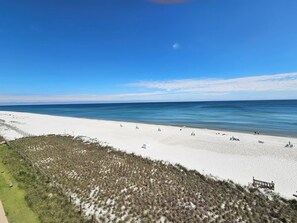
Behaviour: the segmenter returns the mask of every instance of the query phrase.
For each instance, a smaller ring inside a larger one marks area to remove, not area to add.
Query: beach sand
[[[67,134],[77,136],[85,136],[100,141],[101,143],[129,153],[133,152],[144,157],[148,157],[152,159],[163,160],[172,163],[178,163],[189,169],[194,169],[203,174],[211,175],[219,179],[231,180],[242,185],[247,185],[252,182],[253,177],[262,180],[275,183],[275,192],[286,198],[295,198],[291,195],[297,190],[297,138],[292,138],[232,132],[203,129],[147,124],[86,119],[34,114],[29,113],[7,112],[0,112],[0,134],[9,140],[21,137],[26,133],[34,135],[57,134]],[[295,146],[291,148],[284,148],[289,141]],[[230,141],[231,136],[241,139],[239,141]],[[259,140],[265,142],[259,144]],[[146,148],[142,148],[145,143]],[[190,135],[194,132],[195,136]]]

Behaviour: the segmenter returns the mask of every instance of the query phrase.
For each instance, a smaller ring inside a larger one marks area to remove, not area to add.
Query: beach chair
[[[239,138],[235,138],[233,135],[231,138],[230,136],[230,141],[240,141],[240,139]]]
[[[290,141],[289,140],[288,144],[285,145],[286,148],[292,148],[293,147],[293,143],[292,145]]]

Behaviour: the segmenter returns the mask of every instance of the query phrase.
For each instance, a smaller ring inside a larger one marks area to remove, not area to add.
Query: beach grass
[[[12,175],[7,167],[2,161],[4,157],[8,154],[8,145],[0,145],[0,158],[1,162],[0,163],[0,199],[3,204],[5,212],[10,223],[36,223],[40,222],[37,215],[32,211],[25,199],[25,191],[19,187],[18,183]]]
[[[74,138],[70,136],[59,136],[51,135],[49,136],[27,137],[11,142],[12,147],[22,155],[29,162],[51,179],[65,195],[72,197],[72,202],[79,203],[86,215],[93,216],[100,222],[111,222],[117,220],[117,222],[157,222],[163,220],[173,222],[297,222],[297,204],[295,200],[286,200],[273,193],[264,194],[256,188],[250,187],[244,187],[229,181],[220,181],[200,174],[196,171],[187,169],[180,165],[174,165],[161,161],[155,161],[119,151],[109,147],[104,147],[97,143],[87,142],[80,138]]]

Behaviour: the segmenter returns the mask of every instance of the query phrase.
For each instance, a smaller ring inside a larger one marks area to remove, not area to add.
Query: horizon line
[[[214,102],[238,102],[259,101],[297,101],[297,97],[296,99],[245,99],[239,100],[241,99],[227,100],[196,100],[176,101],[130,101],[122,102],[124,101],[120,101],[114,102],[116,101],[105,102],[107,101],[101,102],[74,102],[76,103],[70,102],[58,102],[48,103],[44,102],[36,103],[20,103],[4,104],[0,104],[0,107],[19,106],[45,106],[66,105],[88,105],[109,104],[136,104],[157,103],[193,103]]]

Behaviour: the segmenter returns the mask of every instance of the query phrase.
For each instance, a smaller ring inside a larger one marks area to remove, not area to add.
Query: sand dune
[[[221,179],[229,179],[237,183],[245,185],[252,181],[253,176],[258,179],[275,182],[275,191],[281,195],[288,198],[293,198],[292,194],[297,190],[297,139],[282,137],[210,130],[206,129],[185,128],[170,126],[157,125],[134,123],[110,121],[63,117],[25,113],[11,112],[0,112],[0,134],[9,139],[13,139],[21,137],[25,134],[39,135],[48,134],[67,134],[95,138],[102,143],[124,151],[131,152],[154,159],[162,160],[174,163],[178,163],[190,169],[195,169],[204,174],[210,174]],[[289,141],[295,146],[291,148],[284,148]],[[239,141],[229,141],[232,136],[241,140]],[[146,149],[142,148],[145,143]],[[190,135],[194,132],[195,136]],[[265,143],[259,143],[260,140]]]

